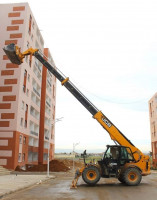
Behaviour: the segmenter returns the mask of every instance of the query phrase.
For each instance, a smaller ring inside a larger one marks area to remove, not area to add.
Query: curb
[[[50,176],[52,177],[47,177],[43,180],[41,181],[40,179],[40,181],[29,184],[27,186],[23,186],[14,190],[12,190],[1,195],[0,194],[0,199],[6,196],[15,192],[21,191],[22,190],[27,189],[33,186],[41,184],[48,181],[52,179],[53,179],[57,178],[54,176]]]

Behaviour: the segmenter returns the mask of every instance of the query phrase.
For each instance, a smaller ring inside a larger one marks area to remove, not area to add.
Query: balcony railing
[[[35,119],[39,120],[39,113],[36,113],[37,111],[32,112],[34,111],[30,111],[31,117],[32,115]]]
[[[34,131],[30,131],[31,134],[37,136],[38,136],[38,133]]]
[[[41,74],[41,69],[37,63],[35,61],[35,64]]]
[[[40,97],[40,93],[33,87],[33,91]]]
[[[48,69],[48,72],[50,76],[51,78],[52,76],[51,71],[50,73]]]
[[[51,82],[47,79],[47,81],[50,87],[52,86]]]
[[[48,102],[47,100],[46,103],[50,108],[51,106]]]

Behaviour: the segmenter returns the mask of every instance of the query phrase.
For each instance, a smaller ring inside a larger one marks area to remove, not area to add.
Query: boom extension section
[[[73,83],[58,70],[57,70],[55,66],[53,66],[42,57],[45,56],[40,54],[38,49],[33,49],[31,48],[26,51],[22,53],[21,52],[19,47],[14,45],[15,44],[11,44],[3,48],[3,49],[8,57],[11,61],[12,63],[17,64],[19,65],[23,63],[23,58],[28,55],[32,55],[36,57],[54,76],[61,82],[61,84],[65,86],[86,109],[93,115],[95,115],[98,111],[98,109],[85,97]]]

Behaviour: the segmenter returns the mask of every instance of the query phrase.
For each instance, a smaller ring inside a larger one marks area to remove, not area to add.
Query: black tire
[[[100,173],[97,167],[95,166],[87,166],[89,167],[85,168],[82,174],[82,177],[85,183],[87,183],[88,185],[92,185],[91,186],[96,184],[100,179]]]
[[[122,176],[124,181],[126,184],[127,185],[131,186],[135,186],[139,185],[140,181],[141,183],[142,176],[140,170],[136,168],[129,168],[125,170]]]

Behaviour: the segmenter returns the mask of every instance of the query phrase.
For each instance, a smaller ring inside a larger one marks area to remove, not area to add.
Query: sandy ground
[[[36,199],[43,200],[80,200],[149,200],[156,200],[157,196],[157,173],[153,173],[149,176],[143,177],[141,184],[133,187],[124,185],[119,183],[117,179],[101,179],[97,185],[93,187],[90,187],[83,182],[82,178],[79,179],[78,184],[78,189],[70,189],[71,182],[73,178],[74,172],[73,174],[71,170],[67,172],[57,172],[53,174],[57,177],[56,178],[48,181],[48,182],[38,185],[32,187],[28,189],[23,190],[7,196],[1,199],[6,200],[38,200]]]

